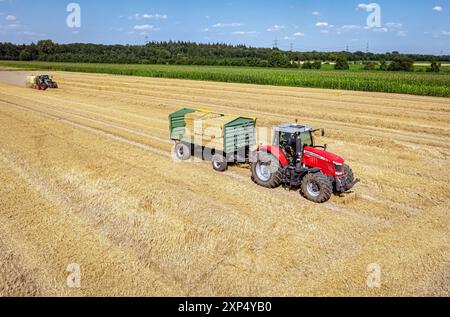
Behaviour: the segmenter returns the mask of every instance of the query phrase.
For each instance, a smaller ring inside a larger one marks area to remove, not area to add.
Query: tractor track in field
[[[305,97],[304,94],[293,95],[291,90],[283,94],[266,93],[262,90],[261,94],[270,97],[281,97],[290,102],[295,102],[304,106],[305,102],[316,101],[325,102],[324,107],[329,107],[353,113],[360,111],[365,110],[362,114],[369,115],[385,114],[384,112],[378,113],[380,109],[394,110],[402,113],[402,109],[399,109],[399,104],[388,106],[384,105],[380,105],[374,102],[356,101],[349,97],[344,100],[339,100],[328,98],[317,98],[319,99]],[[205,88],[191,87],[188,89],[182,85],[177,85],[168,87],[156,84],[136,86],[130,84],[123,86],[121,92],[129,93],[132,90],[142,96],[149,96],[148,89],[156,86],[159,95],[164,92],[164,96],[176,94],[186,97],[191,95],[193,91],[199,91],[204,93],[208,93],[208,99],[221,101],[223,98],[219,93],[228,92],[232,95],[239,94],[239,89],[233,88],[226,90],[218,90],[212,91]],[[443,107],[441,111],[427,108],[423,110],[407,108],[403,109],[411,113],[419,112],[422,114],[430,114],[431,109],[436,115],[441,114],[443,115],[448,113]],[[245,94],[245,100],[252,102],[259,99],[253,94],[249,92]],[[100,92],[110,92],[118,90],[111,90],[109,86],[99,85],[97,87]],[[78,89],[89,89],[89,85],[76,82],[75,84]],[[367,112],[367,109],[376,105],[378,109],[371,109],[371,112]],[[415,102],[427,103],[419,99],[411,99]],[[336,95],[347,95],[349,92],[340,92]],[[381,98],[386,102],[390,100],[388,97]],[[360,108],[348,108],[352,105]],[[175,87],[181,88],[174,91]],[[210,96],[215,93],[218,96]],[[442,101],[447,101],[444,97]],[[313,95],[320,96],[317,93]],[[331,106],[326,103],[332,103]],[[409,115],[404,113],[402,114],[408,116]],[[414,117],[405,117],[408,118],[416,118]],[[312,107],[308,105],[306,107]]]
[[[230,84],[230,87],[224,87],[223,83],[203,82],[197,85],[201,87],[189,87],[189,91],[195,91],[210,94],[212,89],[218,93],[222,92],[233,94],[239,94],[248,97],[252,97],[257,89],[258,95],[262,95],[268,97],[291,97],[308,101],[314,101],[340,103],[345,107],[348,103],[358,105],[374,106],[394,110],[398,110],[398,104],[387,105],[394,102],[394,97],[401,96],[403,101],[413,101],[424,105],[427,109],[412,109],[405,107],[408,111],[429,114],[430,109],[436,111],[429,103],[428,98],[429,97],[381,93],[374,93],[378,100],[382,100],[384,104],[380,105],[372,102],[353,101],[354,97],[361,97],[367,93],[354,91],[338,91],[322,89],[303,89],[301,93],[296,92],[296,88],[291,87],[273,86],[262,86],[248,84],[246,89],[238,84]],[[123,87],[148,89],[150,80],[150,87],[158,87],[162,90],[169,88],[163,79],[156,79],[149,78],[141,79],[134,77],[127,83],[123,83],[123,76],[111,76],[108,78],[114,78],[118,84],[122,83]],[[82,84],[84,87],[92,85],[87,79],[95,80],[102,79],[98,75],[86,74],[81,77],[72,72],[71,78],[76,80],[75,84]],[[173,80],[169,79],[171,89],[176,89],[187,90],[186,80]],[[445,108],[447,98],[435,98],[435,104],[441,104],[443,108],[438,111],[446,115],[450,110]],[[345,100],[336,100],[336,96],[340,96],[345,97]],[[323,92],[328,93],[334,97],[325,96]],[[140,84],[139,88],[136,84]],[[108,88],[108,86],[101,86]]]
[[[424,145],[436,147],[444,147],[450,150],[450,146],[447,141],[447,137],[438,136],[437,132],[431,136],[422,132],[406,131],[401,131],[389,128],[375,127],[362,124],[343,122],[337,122],[333,120],[326,120],[315,117],[311,117],[311,121],[327,125],[336,124],[349,130],[357,129],[363,131],[363,133],[371,137],[390,136],[394,135],[398,140],[406,142],[412,142],[420,145]],[[257,117],[260,115],[267,117],[277,118],[289,121],[292,120],[292,116],[279,114],[258,110],[254,110],[243,107],[228,106],[223,104],[213,104],[201,102],[198,102],[186,99],[182,99],[175,97],[156,97],[144,94],[145,98],[147,98],[161,102],[166,103],[169,101],[173,101],[178,104],[195,108],[205,108],[207,109],[215,106],[215,109],[227,109],[227,112],[236,112],[237,109],[241,110],[245,113],[253,114]],[[129,94],[130,96],[135,96],[135,94],[124,92],[119,92],[111,90],[107,94],[112,95],[123,96]],[[410,141],[412,137],[415,141]],[[435,144],[429,142],[439,142]],[[423,141],[418,140],[423,139]]]
[[[127,132],[140,136],[152,139],[156,141],[172,145],[174,143],[171,141],[138,129],[121,126],[116,123],[102,119],[90,117],[79,113],[50,106],[47,103],[42,105],[53,111],[61,114],[70,115],[111,128]],[[78,122],[70,121],[63,117],[55,116],[56,120],[65,121],[72,125],[86,130],[88,129],[97,134],[103,134],[120,142],[124,142],[148,151],[168,157],[172,158],[171,153],[167,152],[148,144],[113,134],[113,133],[90,126],[83,125]],[[416,214],[424,210],[413,208],[404,204],[401,204],[385,198],[380,199],[370,194],[370,192],[357,196],[362,199],[386,206],[395,206],[404,210],[411,214]],[[337,204],[329,203],[326,208],[335,212],[339,212],[348,216],[353,217],[362,221],[367,221],[374,224],[384,221],[377,218],[372,218],[368,216],[362,216],[355,212],[345,210]],[[249,182],[249,177],[233,172],[227,171],[225,174],[240,181]],[[281,192],[289,197],[294,197],[298,199],[296,192],[291,193],[283,191]],[[31,111],[36,111],[45,115],[49,115],[47,113],[30,108],[27,109]],[[46,99],[58,101],[56,97],[51,97],[45,96]],[[86,106],[93,106],[89,104],[76,102],[76,104]],[[20,97],[31,101],[33,99]],[[20,107],[19,104],[13,104]]]

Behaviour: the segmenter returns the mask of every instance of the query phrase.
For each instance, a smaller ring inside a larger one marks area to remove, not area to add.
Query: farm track
[[[0,179],[5,186],[0,190],[2,227],[0,235],[1,265],[0,295],[354,295],[448,295],[449,266],[448,209],[449,204],[450,104],[449,99],[260,86],[70,73],[56,73],[62,89],[40,92],[0,83]],[[283,190],[268,191],[251,183],[246,167],[235,166],[223,175],[214,173],[208,163],[176,164],[170,158],[171,145],[167,138],[167,114],[181,107],[196,107],[255,116],[261,124],[268,126],[300,117],[302,122],[327,128],[329,133],[323,140],[334,151],[348,158],[362,182],[353,193],[334,198],[327,205],[315,205],[304,200],[296,193]],[[84,274],[81,290],[68,289],[65,284],[67,264],[80,263]],[[375,290],[366,287],[367,265],[376,262],[383,266],[383,288]]]

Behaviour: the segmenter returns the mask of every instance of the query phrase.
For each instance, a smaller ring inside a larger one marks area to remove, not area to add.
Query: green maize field
[[[66,63],[32,62],[0,61],[0,67],[9,67],[33,70],[81,72],[165,78],[171,78],[210,81],[283,86],[334,89],[394,93],[442,97],[450,97],[450,73],[446,71],[439,73],[413,72],[409,73],[403,72],[355,71],[355,69],[347,71],[336,71],[325,68],[324,70],[311,70],[267,68],[229,67],[194,66],[146,65],[100,64]]]

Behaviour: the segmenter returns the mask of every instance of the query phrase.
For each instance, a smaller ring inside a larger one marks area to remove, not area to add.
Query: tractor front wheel
[[[345,164],[344,167],[344,175],[345,183],[344,187],[345,191],[349,191],[352,187],[354,184],[355,179],[354,174],[352,168],[348,165]]]
[[[330,200],[333,192],[333,187],[332,182],[327,176],[322,173],[309,173],[303,178],[302,183],[301,190],[300,192],[302,196],[311,201],[317,203],[324,203]]]

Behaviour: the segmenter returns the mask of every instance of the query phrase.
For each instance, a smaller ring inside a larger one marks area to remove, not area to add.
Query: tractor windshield
[[[303,146],[307,146],[310,147],[314,146],[314,144],[312,134],[309,130],[308,132],[305,132],[301,133],[301,141]]]
[[[273,144],[282,148],[283,148],[287,145],[293,145],[295,142],[295,138],[293,133],[281,132],[279,132],[275,134]],[[308,132],[304,132],[300,133],[301,143],[304,146],[314,146],[314,142],[312,134],[310,131],[306,131]]]

